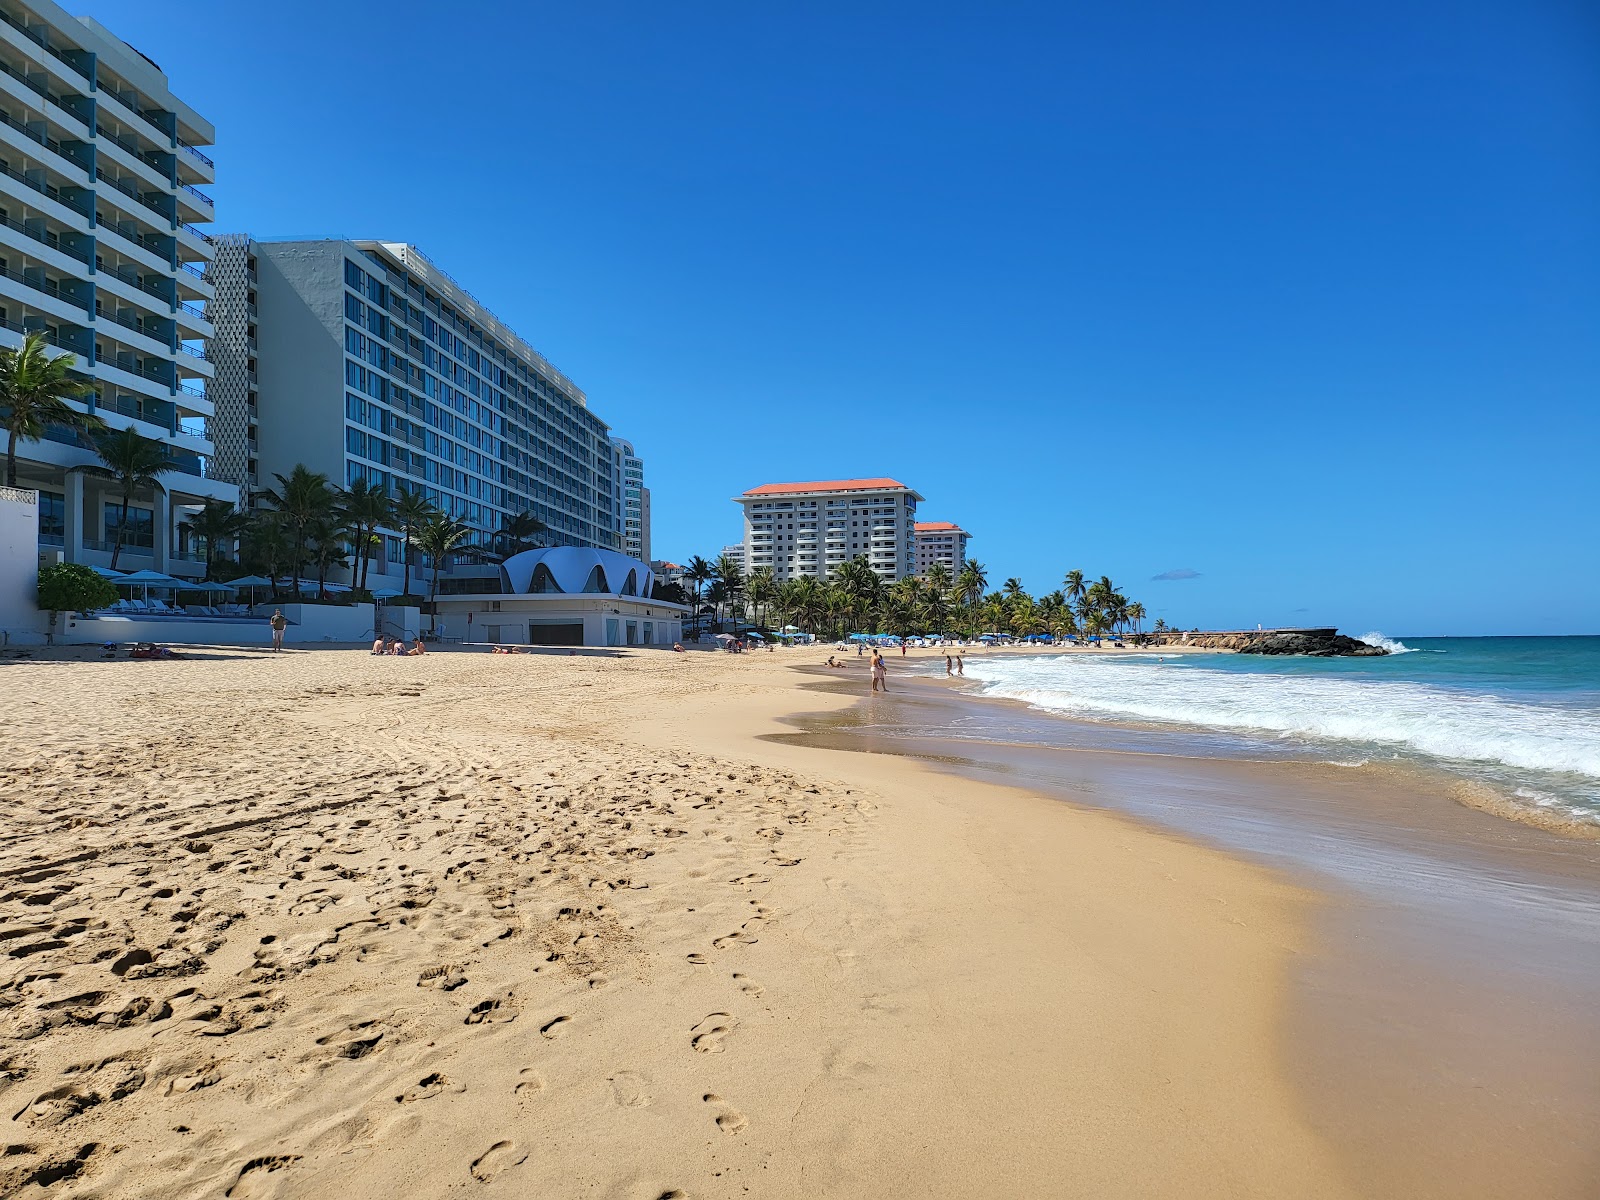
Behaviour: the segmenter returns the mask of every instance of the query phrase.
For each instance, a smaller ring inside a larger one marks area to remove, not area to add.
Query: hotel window
[[[129,507],[127,511],[127,532],[123,542],[125,547],[153,548],[153,513],[150,509]],[[106,503],[104,509],[105,540],[114,543],[122,520],[121,503]]]
[[[39,518],[38,535],[40,543],[54,545],[63,544],[65,528],[64,493],[40,491],[38,505]]]

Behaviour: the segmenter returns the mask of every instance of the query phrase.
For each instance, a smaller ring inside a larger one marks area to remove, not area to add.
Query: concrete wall
[[[279,608],[290,623],[285,636],[285,645],[327,642],[363,642],[373,640],[374,612],[371,603],[348,606],[285,603],[280,605],[258,604],[252,611],[259,616],[269,616]]]
[[[265,621],[244,619],[229,620],[216,618],[191,620],[130,617],[101,613],[87,619],[64,613],[56,637],[57,644],[85,644],[147,642],[174,646],[197,645],[255,646],[270,647],[270,630]]]
[[[275,473],[287,476],[297,463],[327,476],[332,485],[345,485],[344,267],[345,255],[358,260],[363,256],[342,241],[317,242],[257,244],[258,478],[262,487],[277,488]]]
[[[665,648],[682,639],[681,628],[687,609],[670,603],[617,596],[544,594],[525,596],[440,598],[438,605],[441,630],[447,637],[472,642],[498,642],[502,644],[528,644],[529,624],[553,625],[583,623],[582,646],[633,646]],[[645,623],[650,624],[651,641],[644,642]],[[634,642],[628,642],[628,625],[633,624]]]
[[[49,615],[40,613],[36,606],[38,562],[38,492],[30,490],[0,487],[0,639],[11,644],[38,644],[43,642]]]

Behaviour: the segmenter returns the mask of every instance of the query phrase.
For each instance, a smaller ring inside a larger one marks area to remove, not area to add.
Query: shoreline
[[[1600,1116],[1600,1041],[1590,1027],[1600,999],[1600,868],[1592,842],[1492,816],[1443,785],[1444,773],[1377,767],[1344,768],[1305,760],[1176,755],[1160,750],[988,740],[970,727],[972,706],[1062,730],[1082,723],[1010,700],[984,697],[943,677],[901,674],[892,698],[871,698],[827,717],[801,717],[797,737],[851,752],[913,757],[962,778],[1000,782],[1072,804],[1126,813],[1160,830],[1260,862],[1328,896],[1311,919],[1316,951],[1300,959],[1286,1024],[1285,1054],[1305,1106],[1351,1167],[1377,1194],[1579,1196],[1600,1165],[1600,1149],[1587,1138]],[[962,740],[951,744],[937,733],[959,722]],[[916,709],[914,720],[889,713],[896,705]],[[906,732],[920,720],[929,727],[926,738]],[[1254,806],[1237,803],[1252,790],[1260,798]]]

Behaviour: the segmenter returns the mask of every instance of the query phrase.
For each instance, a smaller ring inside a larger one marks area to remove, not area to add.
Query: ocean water
[[[1329,659],[1246,655],[1074,654],[1039,656],[973,655],[966,661],[967,675],[987,695],[1023,702],[1038,709],[1110,725],[1224,733],[1236,752],[1305,756],[1345,765],[1402,760],[1442,769],[1489,788],[1516,815],[1600,827],[1600,637],[1390,638],[1375,632],[1364,639],[1392,649],[1385,657]]]

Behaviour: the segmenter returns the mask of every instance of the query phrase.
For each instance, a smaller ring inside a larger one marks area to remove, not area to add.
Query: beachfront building
[[[139,493],[128,511],[118,567],[194,577],[203,574],[203,551],[189,545],[182,520],[206,498],[234,501],[237,489],[214,474],[208,303],[214,292],[202,276],[213,253],[212,239],[198,227],[213,220],[214,202],[201,188],[215,181],[214,165],[200,148],[214,142],[213,125],[173,94],[162,69],[91,18],[75,18],[49,0],[5,0],[0,5],[0,344],[15,348],[28,332],[41,332],[50,356],[72,355],[74,374],[93,385],[94,393],[71,407],[98,415],[112,431],[130,428],[162,445],[171,469],[161,479],[164,490]],[[99,462],[87,443],[74,433],[52,428],[43,440],[19,443],[17,485],[37,492],[39,561],[71,561],[107,567],[123,516],[115,485],[72,469]]]
[[[613,455],[613,494],[618,508],[617,519],[622,532],[622,551],[632,557],[647,562],[650,558],[650,493],[643,481],[643,464],[630,441],[614,435],[611,439]]]
[[[763,484],[734,499],[744,508],[744,557],[747,571],[769,566],[777,582],[803,576],[826,578],[837,566],[864,554],[875,572],[888,581],[916,573],[915,516],[922,496],[904,484],[889,478]]]
[[[953,578],[966,563],[966,547],[971,535],[952,522],[917,522],[914,526],[916,553],[916,574],[925,576],[929,568],[936,563],[943,565]]]
[[[509,646],[517,645],[667,648],[682,640],[682,624],[689,612],[685,606],[653,598],[657,582],[652,568],[643,562],[612,550],[570,546],[529,550],[511,556],[498,566],[498,590],[493,593],[441,596],[436,609],[444,637]]]
[[[741,570],[747,569],[746,542],[723,545],[718,558],[726,558],[738,565]]]
[[[403,489],[422,492],[439,508],[475,529],[477,545],[490,545],[509,517],[528,512],[548,526],[545,541],[622,551],[627,510],[610,429],[590,408],[581,389],[412,245],[368,240],[262,241],[239,235],[221,238],[215,275],[221,344],[218,349],[219,459],[230,477],[251,495],[277,486],[275,477],[301,464],[343,487],[364,479],[397,495]],[[388,529],[367,574],[370,589],[399,588],[403,577],[403,539]],[[449,565],[440,592],[492,590],[494,565]],[[648,527],[641,506],[640,535]]]

